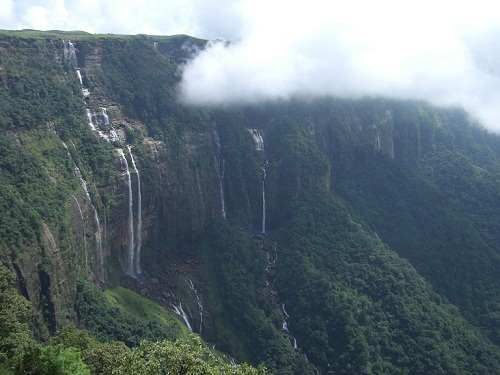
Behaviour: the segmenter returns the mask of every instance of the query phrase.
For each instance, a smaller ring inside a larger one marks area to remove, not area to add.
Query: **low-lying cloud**
[[[411,5],[390,1],[374,2],[354,1],[347,7],[334,2],[326,6],[321,2],[312,0],[306,4],[295,6],[280,2],[272,2],[273,6],[255,3],[252,9],[261,9],[261,13],[248,11],[249,4],[240,1],[245,27],[240,40],[235,43],[213,42],[184,67],[181,94],[184,101],[193,104],[228,104],[251,103],[300,95],[320,96],[325,95],[356,97],[369,95],[427,100],[438,105],[457,105],[463,107],[490,129],[500,132],[500,52],[496,46],[500,29],[496,19],[480,4],[475,4],[479,12],[452,4],[421,2]]]
[[[146,0],[139,2],[135,0],[0,0],[0,27],[5,29],[82,30],[93,33],[106,33],[170,35],[182,33],[202,38],[230,40],[231,44],[213,43],[184,67],[181,94],[184,101],[193,104],[227,104],[256,102],[299,95],[336,95],[354,97],[367,95],[423,99],[439,105],[460,105],[490,128],[500,133],[500,50],[497,46],[500,39],[500,6],[489,0],[477,0],[472,3],[447,0],[422,0],[413,2],[397,0],[311,0],[305,1],[259,0]]]

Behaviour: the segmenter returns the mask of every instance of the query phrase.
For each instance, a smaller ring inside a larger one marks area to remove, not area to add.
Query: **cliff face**
[[[342,99],[295,100],[239,108],[192,108],[177,103],[178,64],[188,58],[188,47],[204,43],[184,36],[168,38],[73,35],[69,41],[64,34],[18,35],[5,34],[1,39],[0,90],[2,96],[0,165],[2,217],[0,221],[2,260],[17,273],[20,292],[30,300],[39,314],[36,324],[42,337],[71,321],[77,321],[75,303],[77,278],[85,278],[105,286],[124,285],[175,311],[200,335],[241,359],[265,363],[283,373],[312,370],[298,353],[306,353],[318,368],[345,371],[350,360],[359,369],[397,370],[394,352],[403,351],[398,360],[407,369],[418,350],[428,344],[439,345],[460,331],[460,339],[472,343],[470,324],[499,331],[494,307],[499,298],[498,219],[499,193],[494,181],[498,175],[499,139],[472,125],[462,111],[436,109],[424,103],[390,101],[379,99],[352,100]],[[414,343],[401,342],[396,350],[392,343],[410,334],[413,317],[423,326]],[[462,309],[468,321],[445,305],[427,284]],[[426,332],[440,323],[447,327],[448,337],[431,338]],[[374,339],[370,322],[378,320],[390,327]],[[450,366],[465,354],[458,351],[435,361]],[[381,359],[377,363],[357,358],[360,350]],[[454,186],[454,171],[459,167],[464,183]],[[421,309],[440,311],[436,315],[422,316]],[[473,195],[477,186],[481,186],[485,196]],[[349,305],[356,305],[357,313],[347,311]],[[490,354],[496,345],[483,349]],[[456,319],[463,328],[453,328]]]

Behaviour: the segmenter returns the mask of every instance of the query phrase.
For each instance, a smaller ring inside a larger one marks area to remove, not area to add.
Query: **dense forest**
[[[205,41],[182,35],[169,37],[104,35],[30,31],[0,32],[0,372],[8,374],[479,374],[500,374],[500,137],[485,130],[459,108],[438,108],[424,102],[373,98],[295,98],[251,105],[196,107],[179,102],[177,87],[182,66]]]

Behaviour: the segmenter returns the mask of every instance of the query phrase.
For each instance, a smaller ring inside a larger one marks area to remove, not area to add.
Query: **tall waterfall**
[[[87,250],[86,235],[85,226],[85,222],[84,217],[82,212],[81,207],[77,198],[75,197],[77,196],[73,196],[74,200],[75,201],[79,211],[82,222],[83,234],[84,247],[85,265],[85,269],[87,273],[88,271],[88,267]]]
[[[220,191],[221,207],[221,215],[224,219],[226,216],[225,202],[224,191],[224,185],[225,163],[225,159],[221,155],[221,144],[218,132],[215,123],[213,123],[213,132],[215,141],[217,148],[217,162],[219,182]]]
[[[193,281],[190,279],[186,279],[186,282],[189,287],[193,292],[195,296],[197,301],[200,318],[200,326],[198,335],[201,337],[202,336],[203,316],[203,312],[204,310],[201,298],[199,294],[194,285]]]
[[[128,236],[129,240],[128,249],[128,260],[125,273],[130,276],[135,277],[134,266],[134,239],[133,216],[133,207],[132,186],[130,173],[129,169],[128,162],[122,149],[117,149],[117,152],[124,162],[127,177],[128,193]]]
[[[105,273],[104,270],[104,261],[102,244],[101,229],[100,223],[98,215],[96,208],[92,202],[87,186],[86,182],[83,178],[79,169],[75,163],[75,171],[80,180],[82,188],[83,188],[90,203],[92,207],[94,214],[94,219],[97,231],[95,232],[95,236],[97,247],[99,259],[100,267],[100,274],[99,278],[101,282],[104,282]]]
[[[135,260],[135,270],[138,275],[142,272],[140,265],[140,259],[142,243],[142,211],[141,184],[139,171],[136,165],[130,146],[128,148],[132,163],[134,171],[137,175],[138,189],[137,214],[137,238]]]
[[[263,173],[262,186],[262,212],[263,210],[262,217],[262,234],[265,234],[266,232],[266,203],[265,188],[266,170],[264,166],[262,169]]]
[[[82,175],[80,170],[73,159],[66,144],[62,142],[64,147],[68,150],[67,153],[73,163],[74,167],[75,174],[80,180],[81,185],[92,208],[94,213],[94,219],[96,227],[95,235],[100,266],[100,273],[99,278],[101,282],[104,282],[105,277],[104,264],[104,260],[102,243],[101,228],[99,219],[98,214],[96,208],[92,202],[87,186],[87,184]],[[78,200],[74,197],[78,207],[83,222],[83,214]],[[85,254],[86,260],[85,262],[87,267],[86,239],[84,238]],[[82,224],[84,228],[84,221]],[[85,237],[85,228],[84,230],[84,235]]]
[[[224,193],[224,186],[225,166],[225,160],[226,159],[222,158],[222,168],[220,176],[220,191],[221,203],[222,207],[221,212],[222,217],[225,218],[226,216],[225,202]]]

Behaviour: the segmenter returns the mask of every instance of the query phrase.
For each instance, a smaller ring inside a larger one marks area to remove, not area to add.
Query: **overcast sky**
[[[94,33],[106,33],[171,35],[183,33],[203,38],[230,40],[233,44],[214,43],[185,67],[181,93],[185,101],[200,104],[254,102],[293,95],[338,95],[356,97],[367,95],[381,95],[397,98],[425,99],[439,105],[461,105],[491,129],[500,133],[500,5],[491,0],[459,1],[421,0],[417,1],[391,0],[296,1],[272,0],[104,0],[0,0],[0,29],[82,30]]]

